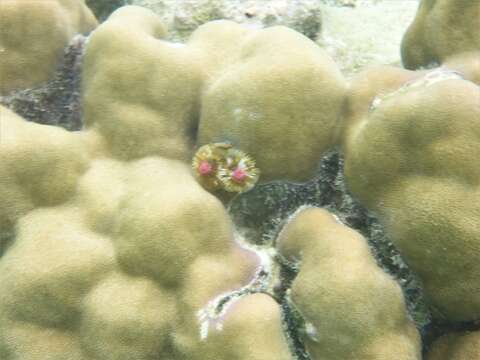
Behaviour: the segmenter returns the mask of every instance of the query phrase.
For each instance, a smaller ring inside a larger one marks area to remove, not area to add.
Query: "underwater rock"
[[[282,25],[287,26],[299,32],[313,40],[317,37],[322,27],[322,4],[314,0],[295,0],[291,1],[279,0],[254,1],[234,0],[130,0],[130,4],[145,7],[155,12],[170,29],[169,40],[185,40],[200,26],[211,21],[222,19],[233,21],[247,25],[252,28],[259,29],[266,26]]]
[[[400,286],[377,266],[365,239],[358,233],[344,225],[326,210],[310,207],[300,209],[294,214],[281,232],[277,241],[279,252],[289,266],[296,268],[298,272],[289,291],[293,305],[305,321],[304,336],[306,347],[313,359],[344,360],[356,359],[375,360],[399,359],[406,360],[421,360],[421,348],[419,335],[412,320],[408,316]]]
[[[422,0],[420,4],[415,18],[405,34],[401,45],[402,60],[405,67],[409,69],[416,69],[441,64],[450,56],[462,53],[475,51],[480,52],[480,34],[479,30],[480,18],[480,0]]]
[[[52,76],[66,46],[76,34],[86,34],[96,27],[97,21],[91,12],[85,5],[83,0],[60,0],[37,1],[7,0],[0,2],[0,53],[2,57],[0,64],[0,94],[4,94],[14,90],[37,85],[47,80]]]
[[[360,0],[355,2],[355,7],[323,6],[322,11],[323,16],[322,31],[318,36],[317,43],[333,57],[344,75],[348,78],[369,66],[382,65],[401,65],[399,47],[406,28],[413,20],[418,4],[417,0]]]
[[[347,127],[344,140],[345,174],[348,188],[359,201],[376,214],[409,266],[422,280],[425,294],[438,317],[454,321],[472,321],[480,318],[480,290],[477,285],[480,274],[479,256],[480,252],[480,229],[478,221],[480,215],[478,182],[480,171],[476,155],[480,152],[480,128],[477,120],[480,116],[480,93],[478,85],[464,79],[460,73],[444,68],[440,68],[427,72],[410,72],[397,69],[388,69],[382,73],[361,76],[361,81],[373,77],[372,86],[368,86],[368,80],[362,85],[352,85],[358,92],[359,111],[352,111],[354,121]],[[361,98],[367,99],[376,87],[378,94],[371,102],[362,102]],[[350,104],[355,104],[355,99],[350,99]],[[386,84],[382,90],[382,80]]]

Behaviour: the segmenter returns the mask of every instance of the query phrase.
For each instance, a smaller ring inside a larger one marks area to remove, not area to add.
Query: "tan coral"
[[[448,68],[453,69],[460,72],[466,79],[472,81],[480,86],[480,50],[475,52],[469,52],[451,56],[445,61],[443,65]]]
[[[105,137],[112,155],[123,160],[137,159],[145,156],[158,155],[185,161],[190,161],[193,151],[199,93],[203,76],[201,66],[192,52],[180,44],[174,44],[160,40],[166,35],[166,31],[158,18],[151,12],[138,7],[124,7],[113,13],[93,34],[88,43],[84,60],[84,114],[87,127],[96,129]]]
[[[196,360],[213,359],[223,359],[227,360],[234,359],[257,360],[293,360],[292,356],[288,348],[286,338],[282,335],[283,331],[281,323],[281,318],[280,309],[277,303],[267,295],[261,294],[256,294],[245,297],[234,304],[223,320],[222,330],[215,333],[215,337],[202,352],[192,359]]]
[[[52,75],[65,47],[76,34],[86,34],[96,27],[97,21],[83,0],[3,0],[0,3],[0,93],[6,93],[12,90],[33,86],[45,81]]]
[[[226,292],[236,290],[248,283],[259,263],[255,255],[240,248],[234,240],[231,223],[221,202],[203,189],[194,178],[188,164],[175,160],[152,156],[130,161],[120,161],[111,157],[102,135],[93,130],[70,133],[55,127],[27,122],[4,108],[0,108],[2,139],[0,144],[1,222],[9,227],[15,235],[0,256],[0,355],[3,360],[120,360],[124,359],[201,360],[207,359],[230,360],[229,355],[234,350],[241,360],[264,359],[265,348],[248,348],[244,341],[275,344],[276,348],[268,348],[271,359],[288,359],[290,355],[282,331],[278,304],[262,297],[242,301],[230,309],[224,322],[225,332],[212,331],[202,340],[199,312],[214,298]],[[238,339],[237,330],[246,335]]]
[[[335,144],[341,107],[345,93],[345,83],[334,63],[315,43],[290,29],[279,27],[256,31],[228,21],[215,21],[199,27],[185,44],[173,43],[165,40],[166,33],[158,18],[145,9],[129,6],[118,10],[91,35],[86,49],[84,76],[85,119],[88,127],[96,129],[106,137],[111,154],[119,159],[135,159],[150,155],[159,155],[188,162],[194,156],[194,149],[206,144],[226,142],[251,156],[262,173],[262,182],[274,179],[306,180],[314,175],[322,152]]]
[[[434,342],[427,356],[427,360],[480,360],[480,334],[477,330],[473,332],[459,333],[455,333],[444,336]]]
[[[412,71],[393,66],[373,66],[362,71],[355,76],[351,81],[343,110],[343,116],[342,133],[340,143],[349,138],[349,133],[354,132],[357,126],[365,123],[363,118],[367,117],[375,101],[381,101],[382,98],[393,94],[401,88],[406,88],[411,84],[420,83],[422,78],[433,72],[441,76],[448,76],[462,78],[473,82],[480,86],[480,56],[471,53],[451,57],[442,66],[429,70],[422,70]]]
[[[480,0],[422,0],[420,4],[415,18],[404,36],[402,43],[402,58],[404,66],[409,69],[416,69],[442,63],[449,57],[472,51],[480,52],[480,32],[478,31],[480,15]]]
[[[219,201],[201,189],[192,176],[188,165],[175,160],[152,156],[138,158],[138,154],[125,156],[129,161],[111,157],[108,135],[92,125],[89,130],[71,134],[55,128],[26,122],[2,107],[2,130],[12,151],[2,152],[2,163],[15,165],[25,169],[42,167],[42,174],[56,164],[37,162],[32,152],[56,159],[68,159],[67,165],[75,164],[72,176],[70,166],[62,165],[41,191],[35,190],[33,194],[45,197],[46,203],[32,203],[9,220],[16,232],[14,240],[0,260],[2,291],[0,297],[0,354],[9,360],[29,358],[82,359],[149,359],[155,353],[173,359],[230,359],[230,353],[241,359],[290,359],[290,354],[282,333],[279,306],[265,295],[243,299],[231,308],[224,320],[224,332],[212,332],[204,341],[200,339],[197,313],[209,300],[225,291],[237,289],[247,281],[256,263],[254,258],[235,247],[226,213]],[[22,173],[15,177],[11,176],[11,165],[0,170],[0,179],[5,185],[3,197],[8,199],[17,187],[21,194],[35,179]],[[53,202],[48,194],[57,184],[57,178],[72,178],[68,193]],[[27,262],[37,262],[38,266],[25,273],[21,267]],[[15,156],[24,149],[30,150],[24,157]],[[55,137],[66,137],[68,141],[54,141]],[[123,152],[131,150],[127,141]],[[146,154],[155,154],[154,149],[147,149]],[[23,139],[37,139],[31,144]],[[75,165],[78,156],[81,166]],[[176,297],[175,305],[170,299]]]
[[[343,119],[341,141],[342,143],[349,138],[351,133],[355,131],[356,127],[362,124],[363,119],[367,116],[373,103],[376,98],[393,92],[398,89],[404,84],[417,78],[423,76],[424,72],[420,71],[415,72],[392,66],[375,66],[366,69],[359,73],[352,79],[343,109]]]
[[[261,181],[280,179],[295,181],[305,181],[315,174],[321,154],[336,143],[336,137],[339,126],[339,115],[345,92],[345,85],[341,75],[332,60],[315,44],[303,36],[289,29],[281,27],[272,27],[245,37],[238,58],[233,61],[228,70],[210,82],[203,95],[201,116],[199,128],[199,144],[226,140],[253,157],[262,173]]]
[[[418,73],[395,71],[408,82],[386,85],[383,92],[381,74],[378,83],[371,88],[367,79],[364,89],[373,94],[377,85],[377,96],[372,102],[354,99],[362,110],[347,129],[344,142],[346,180],[350,190],[362,203],[377,214],[393,241],[411,268],[422,280],[427,297],[437,314],[452,320],[471,320],[480,318],[480,289],[477,285],[480,274],[479,261],[480,251],[478,218],[480,214],[478,205],[480,168],[476,156],[479,152],[480,128],[477,120],[480,116],[480,87],[474,83],[463,79],[463,75],[443,67],[427,72]]]
[[[89,152],[94,152],[97,146],[87,146],[87,140],[82,136],[70,133],[60,128],[45,126],[27,122],[6,108],[0,106],[0,130],[1,134],[0,171],[2,175],[0,179],[0,192],[2,200],[0,204],[0,222],[2,229],[7,230],[12,228],[17,219],[37,206],[49,206],[61,204],[73,195],[78,178],[87,169],[89,160]]]
[[[307,323],[304,338],[308,350],[314,359],[337,360],[388,360],[392,359],[411,360],[421,360],[421,349],[419,335],[412,320],[408,316],[401,288],[393,279],[379,268],[369,249],[366,240],[358,233],[339,222],[334,216],[324,209],[312,208],[305,208],[298,211],[289,221],[279,236],[278,243],[280,254],[293,266],[298,266],[299,272],[292,285],[291,292],[291,299]]]

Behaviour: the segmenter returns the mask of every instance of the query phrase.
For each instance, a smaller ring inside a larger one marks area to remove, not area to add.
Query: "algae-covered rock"
[[[450,56],[465,52],[480,51],[480,31],[479,33],[480,5],[480,0],[422,0],[414,20],[408,29],[402,41],[402,60],[405,67],[409,69],[416,69],[422,67],[429,67],[433,64],[441,64]]]
[[[393,87],[400,77],[414,77],[394,90],[380,91],[367,110],[364,103],[362,113],[347,131],[344,143],[346,180],[350,190],[362,203],[377,214],[388,233],[410,267],[422,280],[427,297],[439,316],[443,316],[452,321],[474,320],[480,318],[480,291],[478,287],[480,247],[479,206],[479,168],[477,158],[480,148],[480,128],[477,120],[480,116],[480,88],[474,83],[463,79],[459,73],[443,68],[421,74],[395,71],[394,81],[386,87]]]
[[[97,21],[91,12],[85,5],[83,0],[47,0],[43,1],[27,0],[2,0],[0,4],[0,52],[2,57],[0,63],[0,93],[5,93],[15,89],[33,86],[45,81],[52,75],[64,49],[72,38],[78,33],[87,34],[97,25]]]
[[[166,33],[158,18],[153,13],[138,7],[125,7],[118,10],[92,34],[87,46],[84,66],[84,111],[87,127],[96,129],[106,137],[110,152],[118,159],[133,159],[149,155],[159,155],[181,160],[190,160],[196,147],[212,143],[228,143],[252,156],[261,172],[261,182],[276,179],[305,180],[313,176],[322,153],[335,144],[341,106],[345,92],[345,84],[333,61],[309,39],[287,28],[275,27],[257,31],[226,21],[211,22],[197,29],[185,45],[164,40]]]
[[[350,229],[325,210],[316,208],[305,208],[296,213],[289,221],[277,240],[280,253],[292,266],[298,267],[298,274],[293,281],[291,292],[291,300],[306,322],[304,338],[307,348],[313,359],[338,360],[348,359],[367,360],[385,360],[390,359],[421,360],[419,335],[412,321],[408,317],[400,286],[377,266],[365,239],[358,233]]]

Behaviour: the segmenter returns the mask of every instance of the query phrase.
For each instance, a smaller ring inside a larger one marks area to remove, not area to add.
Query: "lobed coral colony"
[[[230,21],[212,21],[198,27],[184,44],[170,41],[165,27],[152,11],[136,6],[122,6],[99,25],[83,0],[1,0],[0,5],[0,93],[36,86],[52,77],[65,47],[78,34],[88,35],[82,55],[81,106],[85,128],[76,132],[28,121],[4,105],[0,107],[0,360],[480,360],[480,51],[480,0],[423,0],[401,46],[404,68],[385,65],[366,69],[347,82],[327,53],[310,39],[284,26],[252,29]],[[263,184],[274,182],[302,183],[318,176],[320,159],[334,148],[343,155],[345,184],[352,197],[373,214],[410,271],[416,276],[435,329],[424,326],[412,314],[401,278],[388,272],[378,260],[378,249],[338,215],[338,207],[301,206],[282,220],[271,243],[257,245],[230,217],[229,200]]]

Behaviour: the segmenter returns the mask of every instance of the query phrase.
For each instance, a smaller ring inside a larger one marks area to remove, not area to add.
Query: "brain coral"
[[[480,273],[480,230],[478,219],[480,215],[479,169],[477,158],[480,148],[480,92],[476,84],[462,78],[461,74],[442,68],[428,72],[402,75],[400,70],[395,71],[408,80],[409,75],[414,75],[412,80],[392,90],[399,78],[387,86],[387,91],[379,90],[380,94],[372,103],[369,109],[360,106],[362,115],[358,116],[346,133],[344,144],[346,181],[351,191],[364,204],[377,213],[387,232],[410,266],[419,276],[423,282],[426,295],[438,314],[454,321],[474,320],[480,318],[480,289],[477,284]],[[373,89],[366,86],[358,93],[361,97]]]
[[[415,18],[404,36],[401,49],[404,66],[409,69],[415,69],[437,63],[442,63],[450,56],[466,52],[475,52],[477,57],[480,57],[480,34],[479,30],[480,8],[480,0],[422,0],[420,4]]]
[[[186,44],[173,43],[165,40],[166,32],[159,20],[153,13],[139,7],[127,6],[116,11],[91,36],[86,50],[84,76],[85,119],[88,126],[106,135],[109,151],[117,158],[130,160],[149,155],[160,155],[182,160],[191,159],[195,147],[211,143],[227,142],[253,157],[262,173],[261,181],[276,179],[304,180],[313,176],[321,153],[335,142],[341,107],[345,92],[345,84],[333,61],[309,39],[287,28],[275,27],[262,30],[252,30],[228,21],[215,21],[199,27]]]
[[[97,24],[95,17],[85,5],[83,0],[1,0],[0,5],[0,51],[2,58],[0,65],[0,93],[5,93],[12,90],[36,85],[48,79],[52,74],[63,50],[75,34],[81,33],[85,34],[91,31]]]
[[[387,360],[391,359],[414,360],[421,359],[419,335],[413,323],[408,317],[400,286],[377,266],[365,239],[361,235],[342,224],[333,216],[325,210],[316,208],[306,208],[297,212],[282,231],[278,240],[279,251],[291,265],[300,263],[300,270],[291,287],[291,299],[311,327],[305,344],[313,359],[336,360]]]
[[[212,298],[226,291],[234,290],[249,282],[258,260],[235,244],[229,219],[220,201],[200,187],[191,174],[189,166],[176,160],[152,156],[125,163],[109,157],[101,137],[94,130],[71,133],[59,128],[27,122],[5,108],[0,108],[2,135],[0,159],[1,206],[0,219],[3,231],[7,226],[14,235],[0,247],[5,249],[0,256],[0,358],[7,360],[107,360],[196,359],[289,360],[290,355],[282,333],[279,307],[267,295],[259,295],[238,301],[224,317],[224,332],[212,330],[206,339],[201,340],[197,314]]]

